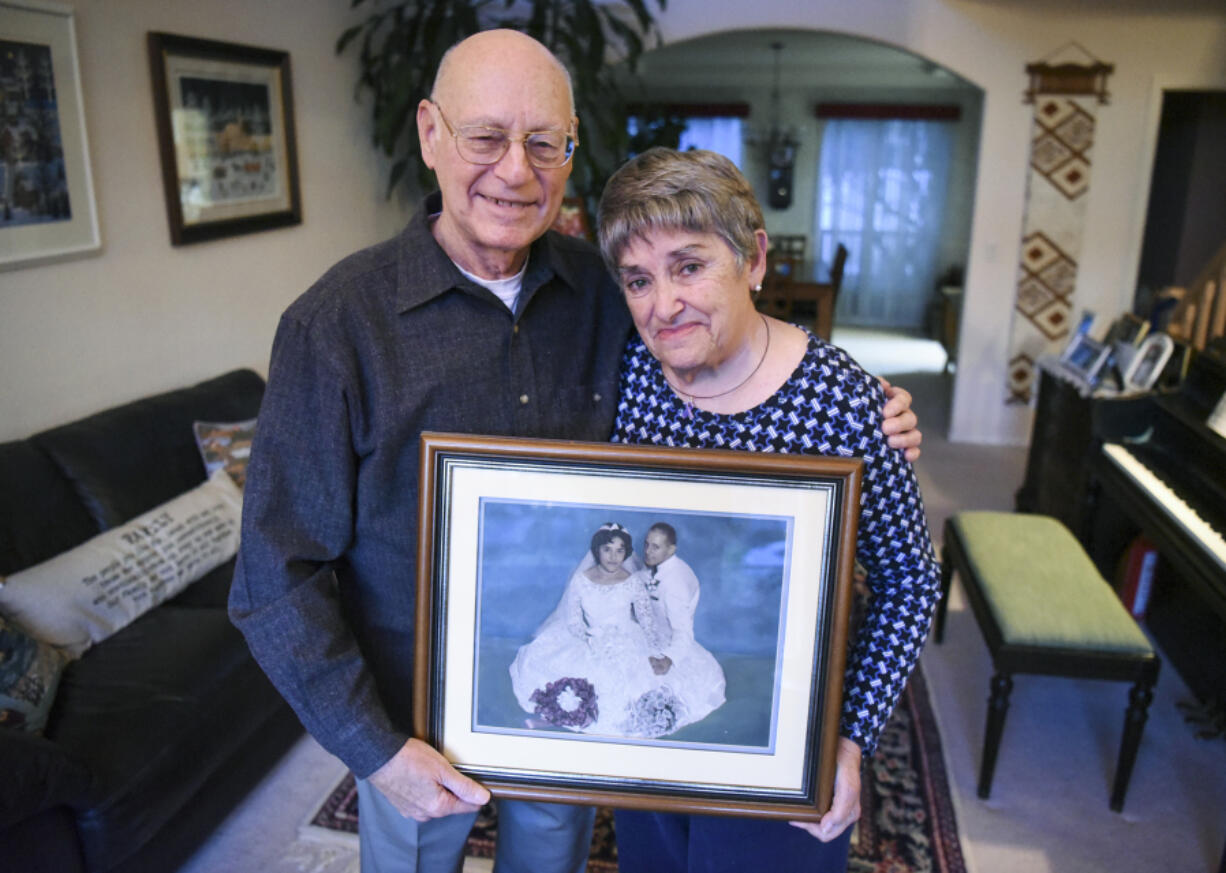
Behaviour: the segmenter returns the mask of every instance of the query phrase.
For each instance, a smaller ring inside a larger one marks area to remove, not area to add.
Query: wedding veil
[[[596,562],[590,548],[584,550],[583,556],[569,576],[557,605],[547,618],[537,627],[533,634],[533,639],[559,625],[565,630],[567,619],[567,604],[573,595],[573,588],[578,576],[595,566]],[[622,563],[622,568],[632,575],[645,569],[645,565],[636,551],[632,552]],[[624,532],[629,536],[630,532],[619,524],[611,522],[600,526],[597,530],[616,530]]]

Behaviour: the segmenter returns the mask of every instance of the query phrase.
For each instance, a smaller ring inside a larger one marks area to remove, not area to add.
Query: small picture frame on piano
[[[1149,390],[1154,386],[1174,350],[1174,342],[1170,336],[1164,333],[1154,333],[1147,336],[1142,342],[1124,374],[1124,386],[1126,390]]]
[[[1147,334],[1150,326],[1149,321],[1131,312],[1124,312],[1111,325],[1104,339],[1105,344],[1116,346],[1117,350],[1123,345],[1138,347]]]
[[[1072,338],[1060,357],[1062,365],[1069,373],[1091,387],[1097,384],[1104,366],[1110,357],[1111,349],[1107,344],[1096,340],[1083,333],[1077,333]]]

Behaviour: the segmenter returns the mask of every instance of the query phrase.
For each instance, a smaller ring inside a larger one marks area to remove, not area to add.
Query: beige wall
[[[115,403],[244,365],[263,371],[278,313],[337,257],[395,232],[406,214],[402,206],[383,201],[384,172],[371,149],[365,110],[353,102],[354,59],[335,57],[332,48],[348,13],[348,0],[195,0],[80,0],[75,5],[87,120],[104,247],[101,256],[0,274],[0,439],[14,438]],[[1101,107],[1077,304],[1111,316],[1127,307],[1136,273],[1161,87],[1226,88],[1226,13],[1106,13],[1107,2],[1000,0],[811,0],[803,5],[790,0],[673,0],[662,19],[666,39],[679,40],[720,30],[777,26],[826,29],[877,39],[930,57],[985,89],[984,118],[974,205],[968,288],[952,429],[954,439],[988,442],[1024,442],[1029,432],[1029,409],[1002,406],[1007,338],[1020,238],[1031,108],[1021,103],[1025,66],[1074,39],[1116,66],[1110,106]],[[143,34],[150,29],[287,49],[292,56],[305,222],[301,226],[179,248],[168,245]]]
[[[1111,103],[1100,108],[1076,305],[1110,317],[1129,307],[1135,282],[1162,87],[1226,88],[1226,8],[1211,12],[1116,13],[1115,5],[1097,0],[1059,2],[1016,0],[895,0],[815,0],[802,4],[787,0],[675,0],[663,18],[665,39],[678,40],[729,29],[787,27],[830,30],[876,39],[927,56],[985,89],[984,117],[975,194],[966,299],[951,431],[954,440],[1021,444],[1029,438],[1030,409],[1003,406],[1007,344],[1019,250],[1032,108],[1020,102],[1026,83],[1024,67],[1075,40],[1116,68],[1110,81]],[[1210,8],[1210,4],[1181,2],[1177,8]]]
[[[340,256],[394,233],[403,222],[404,209],[382,197],[386,174],[369,142],[367,110],[352,99],[356,64],[351,54],[337,58],[333,44],[346,25],[348,0],[195,0],[76,0],[76,25],[86,116],[103,247],[99,256],[0,273],[0,440],[16,438],[146,393],[176,387],[244,365],[264,373],[276,320],[283,308]],[[145,33],[154,30],[288,50],[291,56],[304,221],[298,226],[180,247],[170,246],[157,151]]]

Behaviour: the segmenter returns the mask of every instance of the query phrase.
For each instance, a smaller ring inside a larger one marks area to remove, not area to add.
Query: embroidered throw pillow
[[[103,533],[54,558],[9,576],[0,587],[0,611],[37,640],[66,649],[74,658],[236,555],[239,539],[242,493],[227,473],[221,469],[200,486],[124,524]]]
[[[39,734],[46,724],[60,676],[69,659],[65,652],[34,639],[0,617],[0,727],[11,728]]]
[[[245,474],[256,424],[255,418],[246,421],[223,423],[198,421],[193,423],[194,436],[207,472],[210,477],[216,470],[224,468],[242,489],[245,483]]]

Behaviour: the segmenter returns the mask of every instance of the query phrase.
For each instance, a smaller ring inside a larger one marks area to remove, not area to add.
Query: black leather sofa
[[[242,637],[227,619],[226,604],[234,563],[232,559],[91,649],[65,669],[43,736],[0,728],[0,868],[8,873],[67,873],[71,871],[149,873],[175,870],[301,734],[301,726],[251,657]],[[206,478],[192,431],[193,420],[236,421],[256,416],[264,387],[257,373],[241,369],[188,388],[142,399],[17,441],[0,444],[0,574],[10,574],[46,560],[199,485]]]

